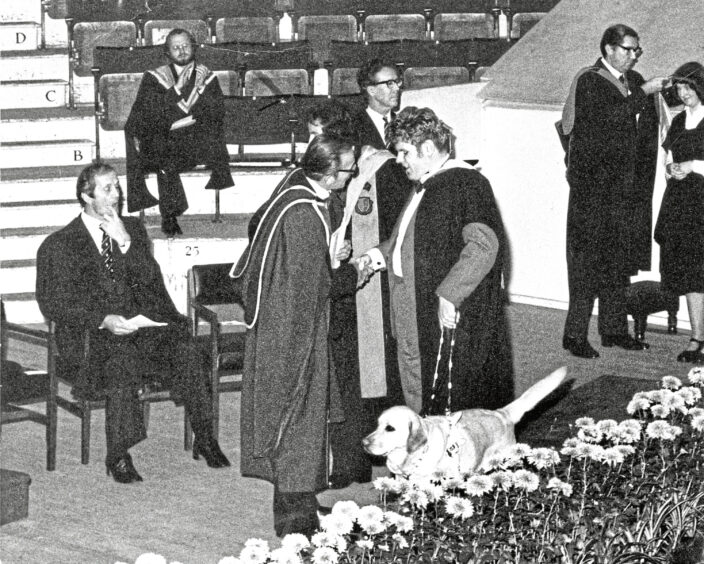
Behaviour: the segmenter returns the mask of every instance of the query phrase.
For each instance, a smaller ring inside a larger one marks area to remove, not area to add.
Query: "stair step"
[[[35,80],[68,80],[69,62],[67,49],[46,49],[33,51],[2,51],[2,64],[0,68],[0,82],[5,83],[9,82]],[[8,84],[2,84],[6,88]]]
[[[14,202],[9,205],[5,204],[0,208],[0,223],[5,228],[34,227],[45,226],[63,226],[72,220],[81,210],[75,198],[70,200],[62,200],[26,202]]]
[[[4,143],[0,148],[0,168],[10,167],[19,168],[35,167],[39,157],[43,166],[57,166],[77,164],[89,164],[93,157],[93,141],[86,139],[69,139],[53,141],[47,140],[32,142],[25,141]]]
[[[2,11],[0,11],[0,22],[15,22],[30,21],[39,22],[41,17],[41,2],[37,2],[25,0],[2,0]]]
[[[90,106],[83,106],[75,110],[67,109],[64,104],[60,106],[47,108],[16,108],[2,110],[2,126],[0,130],[0,142],[4,143],[15,141],[33,141],[37,139],[50,140],[63,140],[79,138],[92,139],[95,135],[95,127],[94,108]]]
[[[3,301],[8,321],[22,324],[39,323],[44,323],[44,318],[40,311],[33,291],[24,293],[3,294]]]
[[[4,22],[0,23],[0,50],[4,51],[13,50],[35,50],[39,47],[40,29],[40,25],[32,21],[16,21],[14,22]]]
[[[52,80],[28,80],[3,83],[0,95],[0,109],[19,108],[56,107],[61,107],[67,104],[68,86],[66,82],[54,79]]]
[[[17,293],[33,291],[36,283],[36,268],[35,264],[22,266],[7,266],[4,262],[0,264],[0,294]]]

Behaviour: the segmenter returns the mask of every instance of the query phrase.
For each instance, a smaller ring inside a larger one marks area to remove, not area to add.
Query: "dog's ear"
[[[411,453],[417,451],[426,444],[428,440],[427,435],[423,427],[420,417],[416,416],[411,418],[409,425],[409,433],[407,441],[407,452]]]

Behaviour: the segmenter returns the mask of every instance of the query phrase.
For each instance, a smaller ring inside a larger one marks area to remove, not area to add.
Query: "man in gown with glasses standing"
[[[569,138],[567,177],[570,188],[567,222],[567,256],[569,295],[569,308],[563,336],[563,347],[576,357],[595,358],[599,356],[587,340],[588,326],[595,298],[599,298],[598,328],[603,347],[617,346],[627,350],[640,350],[648,348],[647,344],[635,340],[629,335],[624,293],[630,277],[649,264],[650,234],[643,238],[644,231],[634,218],[642,205],[650,205],[651,198],[643,198],[643,184],[637,181],[641,164],[638,152],[643,135],[643,120],[637,118],[646,108],[650,95],[660,91],[667,84],[668,78],[657,77],[647,81],[638,73],[632,70],[642,53],[637,32],[624,24],[610,26],[603,34],[600,46],[602,56],[593,66],[581,70],[574,80],[563,112],[562,130]]]
[[[355,123],[361,146],[367,145],[379,149],[388,148],[385,134],[395,115],[393,111],[399,105],[402,82],[397,69],[394,65],[380,59],[371,59],[358,70],[357,80],[360,90],[367,101],[367,107],[355,117]]]

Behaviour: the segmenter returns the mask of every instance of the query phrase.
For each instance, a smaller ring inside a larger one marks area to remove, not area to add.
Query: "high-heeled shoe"
[[[230,462],[221,450],[217,441],[215,438],[203,439],[196,437],[193,444],[193,458],[198,461],[202,455],[208,466],[212,468],[220,468],[230,466]]]
[[[131,456],[127,454],[113,463],[105,466],[107,475],[111,475],[116,482],[121,483],[131,483],[139,481],[143,481],[143,479],[136,470],[132,462]]]
[[[704,362],[704,354],[701,352],[704,348],[704,340],[699,340],[694,338],[690,338],[689,342],[693,342],[697,344],[697,348],[692,350],[686,350],[681,352],[677,357],[677,361],[681,362],[698,363]]]

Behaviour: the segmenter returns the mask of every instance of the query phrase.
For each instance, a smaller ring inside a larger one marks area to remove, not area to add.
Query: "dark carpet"
[[[568,380],[531,412],[527,414],[516,429],[517,440],[535,447],[561,447],[565,439],[574,435],[574,423],[577,418],[590,416],[596,421],[604,419],[612,419],[619,421],[630,417],[626,411],[626,406],[636,392],[654,389],[658,384],[652,380],[610,375],[604,375],[586,384],[574,389],[574,380]]]

